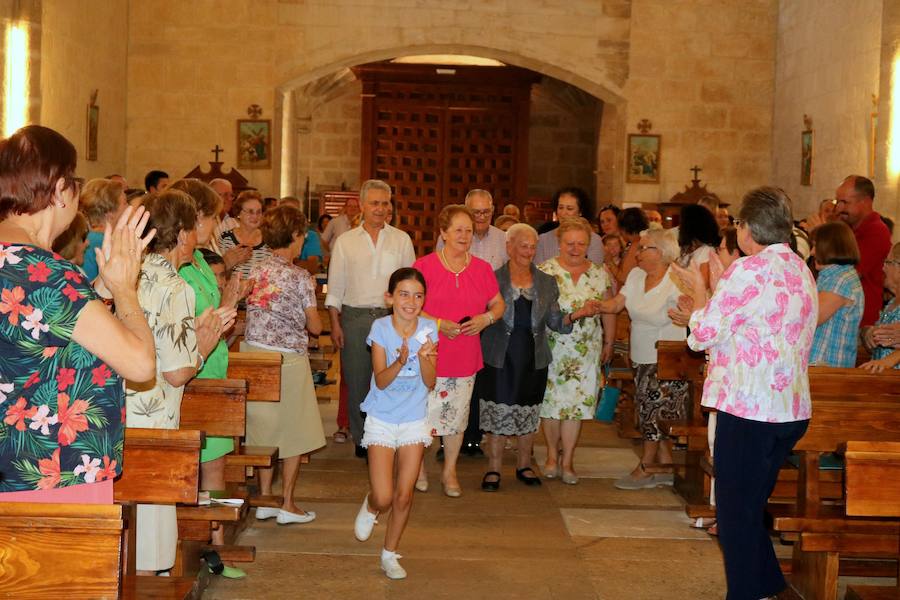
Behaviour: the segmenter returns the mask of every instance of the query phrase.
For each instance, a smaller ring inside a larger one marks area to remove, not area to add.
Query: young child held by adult
[[[435,380],[438,336],[435,322],[419,316],[425,301],[426,286],[424,276],[415,268],[400,268],[391,275],[385,296],[386,302],[393,310],[391,315],[375,320],[367,338],[372,353],[373,373],[370,390],[360,408],[367,414],[361,446],[367,448],[371,490],[364,500],[355,521],[354,534],[359,541],[367,541],[371,535],[378,515],[390,511],[381,558],[381,568],[390,579],[404,579],[407,573],[398,562],[400,556],[396,551],[409,517],[416,482],[425,447],[431,444],[430,432],[426,424],[426,403],[429,390],[435,386]]]

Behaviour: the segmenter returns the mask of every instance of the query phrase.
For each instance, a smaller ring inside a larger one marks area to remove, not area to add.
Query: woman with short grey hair
[[[714,447],[716,507],[720,546],[723,552],[729,598],[768,598],[781,592],[787,586],[762,517],[782,464],[806,430],[812,411],[807,367],[817,322],[818,302],[816,284],[804,261],[789,248],[793,227],[790,198],[779,188],[761,187],[746,193],[736,224],[739,246],[748,256],[737,259],[722,276],[711,298],[698,265],[692,264],[688,270],[673,264],[671,268],[689,294],[693,305],[688,343],[692,349],[709,352],[709,366],[701,404],[718,411]]]
[[[511,226],[506,235],[506,249],[509,260],[494,272],[505,304],[504,315],[482,333],[481,342],[485,366],[476,377],[475,392],[480,401],[480,425],[486,436],[485,444],[488,457],[488,469],[481,483],[483,491],[497,491],[500,486],[502,456],[505,436],[517,436],[517,461],[516,478],[525,485],[536,486],[542,484],[532,468],[531,457],[534,434],[537,430],[551,356],[547,329],[560,333],[569,333],[578,319],[594,314],[589,305],[567,315],[561,311],[558,300],[559,291],[555,278],[538,270],[533,263],[538,237],[537,231],[528,224],[518,223]]]
[[[615,483],[616,488],[630,490],[673,484],[672,474],[649,474],[645,467],[656,464],[670,464],[672,460],[672,444],[658,427],[660,420],[683,418],[688,387],[687,382],[676,380],[660,381],[657,376],[657,359],[656,342],[662,340],[684,340],[686,336],[685,328],[674,325],[667,314],[669,309],[675,307],[681,293],[670,274],[669,265],[679,256],[679,248],[672,235],[664,230],[648,230],[637,241],[637,267],[631,270],[622,288],[614,298],[601,303],[603,312],[617,313],[627,308],[631,321],[630,352],[635,384],[635,400],[643,443],[642,459],[632,472]]]

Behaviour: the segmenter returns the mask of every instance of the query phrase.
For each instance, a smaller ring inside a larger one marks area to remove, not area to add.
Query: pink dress
[[[443,266],[437,253],[432,253],[417,260],[412,266],[424,274],[427,285],[424,311],[433,318],[458,322],[466,316],[473,317],[486,312],[488,302],[499,293],[499,286],[489,263],[473,256],[468,267],[459,274],[457,288],[457,277]],[[441,377],[473,377],[483,366],[480,336],[458,335],[452,341],[440,333],[436,376]]]

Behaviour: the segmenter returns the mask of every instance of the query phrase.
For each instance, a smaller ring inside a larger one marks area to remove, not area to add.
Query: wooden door
[[[524,206],[527,186],[528,113],[531,85],[541,76],[528,70],[508,67],[453,67],[455,76],[436,75],[434,66],[375,63],[355,68],[356,75],[363,81],[363,104],[361,179],[381,178],[394,188],[395,225],[410,234],[419,256],[433,250],[438,234],[437,216],[446,204],[463,202],[467,192],[477,187],[492,192],[497,210],[510,201]]]

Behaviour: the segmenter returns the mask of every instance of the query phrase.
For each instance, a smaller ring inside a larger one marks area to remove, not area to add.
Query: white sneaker
[[[407,576],[405,569],[399,564],[398,559],[403,557],[396,553],[390,553],[386,555],[382,552],[381,567],[388,578],[394,580],[405,579]]]
[[[368,496],[367,494],[355,519],[354,531],[355,537],[360,541],[364,541],[368,540],[372,533],[374,526],[377,522],[377,515],[368,511]]]
[[[307,511],[303,514],[293,513],[282,509],[279,512],[277,518],[277,523],[281,525],[287,524],[306,523],[313,521],[316,517],[316,513],[312,511]]]
[[[255,516],[257,520],[264,520],[279,516],[281,510],[280,508],[262,507],[257,507],[256,510]]]

